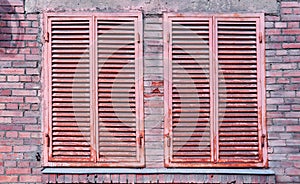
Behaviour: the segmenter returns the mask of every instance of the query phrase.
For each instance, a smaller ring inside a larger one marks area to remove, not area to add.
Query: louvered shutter
[[[263,76],[262,70],[264,70],[264,60],[262,57],[263,27],[260,18],[238,18],[218,17],[215,22],[216,26],[216,56],[218,72],[218,104],[219,108],[218,119],[218,161],[224,163],[247,163],[250,165],[256,163],[261,163],[263,160],[263,145],[265,145],[265,132],[263,115],[264,107],[263,101],[264,97]]]
[[[247,15],[223,15],[211,16],[166,14],[164,31],[165,45],[165,107],[166,111],[165,122],[165,162],[167,167],[257,167],[266,166],[267,162],[265,115],[264,69],[263,15],[259,14]]]
[[[49,23],[49,55],[50,75],[49,86],[51,86],[49,107],[50,129],[49,133],[50,138],[50,161],[92,161],[92,147],[91,143],[93,126],[91,122],[90,105],[90,84],[90,76],[91,52],[90,48],[91,38],[90,32],[91,24],[91,20],[87,18],[74,19],[53,18]]]
[[[97,48],[98,70],[98,106],[99,120],[98,129],[99,155],[100,161],[112,165],[121,163],[125,166],[139,166],[143,165],[143,129],[142,125],[143,117],[143,81],[142,74],[143,70],[142,65],[141,19],[138,17],[126,18],[109,18],[103,19],[99,18],[97,21]]]
[[[90,166],[101,167],[144,167],[143,88],[142,29],[141,13],[120,13],[116,14],[96,13],[80,15],[75,13],[70,15],[60,14],[46,14],[45,19],[45,61],[43,65],[43,101],[45,132],[44,142],[45,146],[45,166],[79,166],[86,167]]]
[[[167,113],[166,122],[167,127],[165,132],[166,138],[166,154],[168,155],[166,159],[168,165],[172,166],[172,162],[185,165],[189,164],[207,162],[211,161],[211,126],[210,122],[211,118],[210,107],[211,109],[210,80],[210,62],[212,57],[211,53],[212,39],[211,41],[212,18],[194,18],[174,18],[169,21],[166,43],[170,54],[165,58],[169,58],[165,64],[166,69],[165,74],[165,86],[166,90],[165,95],[165,100],[167,100]]]

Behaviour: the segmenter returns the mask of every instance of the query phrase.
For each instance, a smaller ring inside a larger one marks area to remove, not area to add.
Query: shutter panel
[[[106,163],[110,166],[118,165],[119,166],[143,166],[143,127],[142,123],[143,119],[143,99],[142,56],[142,52],[141,31],[141,22],[140,17],[108,18],[102,19],[100,17],[97,21],[97,36],[98,80],[98,104],[99,120],[98,128],[99,156],[100,162]]]
[[[49,42],[51,59],[49,64],[51,69],[50,79],[51,93],[50,107],[51,111],[50,116],[50,136],[51,140],[50,149],[50,161],[91,161],[91,126],[92,128],[90,113],[90,27],[90,20],[82,18],[78,19],[70,19],[58,18],[50,20],[50,38]]]
[[[165,40],[165,107],[166,111],[165,122],[165,163],[167,167],[262,167],[267,166],[267,159],[265,105],[265,78],[264,45],[263,36],[264,22],[262,14],[228,15],[207,16],[174,14],[170,13],[165,16],[164,36]]]
[[[216,18],[216,25],[218,72],[218,87],[219,91],[218,100],[219,105],[218,128],[219,162],[238,162],[242,163],[261,162],[262,158],[261,137],[262,139],[262,120],[261,116],[262,112],[261,103],[262,94],[261,77],[261,72],[260,68],[264,66],[261,58],[260,37],[262,33],[259,29],[259,18],[249,18],[245,19],[237,18]]]
[[[210,72],[211,49],[210,51],[211,43],[211,19],[205,18],[193,19],[175,18],[169,20],[169,31],[166,36],[170,38],[168,45],[169,49],[169,59],[165,64],[166,69],[165,74],[166,93],[165,99],[169,98],[167,107],[169,116],[164,122],[169,124],[166,133],[166,148],[168,156],[166,159],[168,166],[178,166],[182,163],[187,163],[185,166],[201,162],[209,162],[211,159],[211,143],[210,106]]]
[[[45,23],[46,27],[45,42],[46,57],[43,69],[43,102],[45,129],[45,136],[44,141],[45,147],[45,166],[82,167],[144,167],[144,162],[143,87],[142,42],[140,37],[142,37],[141,13],[122,13],[113,15],[102,13],[97,13],[81,15],[75,14],[46,14]]]

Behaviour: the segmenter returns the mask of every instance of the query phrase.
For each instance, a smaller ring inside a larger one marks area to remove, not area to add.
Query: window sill
[[[269,169],[167,169],[163,168],[157,169],[148,169],[150,168],[142,169],[137,169],[115,168],[46,168],[42,170],[43,175],[44,174],[225,174],[246,175],[274,175],[275,173],[273,170]]]

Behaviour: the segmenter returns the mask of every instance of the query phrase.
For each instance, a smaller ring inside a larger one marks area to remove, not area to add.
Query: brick
[[[13,61],[24,60],[25,59],[24,55],[18,54],[19,55],[11,54],[6,54],[4,55],[0,55],[0,61],[6,61],[4,60]]]
[[[281,97],[295,97],[295,91],[272,91],[271,93],[271,97],[276,97],[274,98],[278,97],[276,98]]]
[[[9,88],[7,89],[18,88],[23,88],[23,84],[21,83],[0,83],[0,88],[4,89]]]
[[[18,116],[22,116],[23,114],[23,112],[21,111],[15,111],[1,110],[0,112],[0,116],[14,116],[12,117]]]
[[[289,1],[291,2],[283,1],[281,2],[281,6],[282,8],[286,7],[290,8],[295,7],[299,7],[300,6],[299,2],[295,1]]]
[[[14,146],[13,150],[15,151],[13,152],[22,152],[20,153],[29,152],[37,151],[37,147],[32,145],[28,146],[29,145],[24,145],[20,146]]]
[[[6,132],[6,137],[9,138],[14,138],[18,137],[18,132],[14,131],[8,131],[10,132]]]
[[[299,152],[299,148],[295,147],[274,147],[274,153],[287,153],[285,154],[295,153]]]
[[[39,60],[42,58],[38,55],[26,55],[26,58],[25,59],[29,61],[32,60]]]
[[[267,100],[267,104],[283,104],[284,102],[283,98],[268,98]]]
[[[0,123],[0,130],[4,131],[17,130],[22,130],[22,125],[1,125]]]
[[[287,132],[300,132],[300,125],[296,126],[287,126],[286,129]],[[298,116],[295,117],[299,117],[299,112],[298,114],[297,112]]]
[[[266,35],[280,35],[281,34],[281,30],[277,29],[267,29],[266,31]]]
[[[288,22],[288,28],[299,28],[299,22]]]
[[[12,146],[0,146],[0,152],[3,153],[8,152],[12,152]]]
[[[24,13],[24,8],[22,7],[15,7],[15,12],[18,13]]]
[[[292,34],[300,34],[300,29],[284,29],[283,32],[283,34],[289,34],[287,35]],[[300,20],[300,19],[299,18],[299,20]]]
[[[285,22],[275,22],[275,28],[286,28],[287,27],[287,23]]]
[[[15,182],[15,184],[18,180],[18,176],[6,176],[0,175],[0,183],[8,183]]]
[[[283,43],[283,46],[281,47],[289,49],[292,48],[292,49],[295,48],[299,49],[300,47],[300,43]]]
[[[292,175],[293,176],[294,175],[299,176],[300,170],[300,169],[296,168],[288,168],[287,167],[286,172],[288,175]]]
[[[297,64],[295,63],[275,63],[271,65],[271,66],[273,70],[284,69],[297,69]]]
[[[19,118],[12,118],[12,122],[14,123],[25,124],[33,124],[37,123],[37,122],[36,118],[26,117],[23,117]]]
[[[39,73],[39,69],[33,68],[26,68],[26,74],[32,75],[36,74],[37,76]]]
[[[25,97],[25,102],[28,103],[40,103],[40,99],[37,97]]]
[[[300,15],[282,15],[282,17],[281,17],[283,21],[299,21],[300,19]]]
[[[17,75],[24,74],[24,71],[26,70],[22,69],[8,68],[0,68],[0,74],[13,75]]]
[[[288,8],[282,8],[281,11],[282,14],[292,14],[292,9]]]
[[[19,80],[19,76],[7,76],[7,81],[10,82],[18,82]]]
[[[300,75],[300,70],[298,71],[290,70],[292,71],[284,71],[283,76],[290,77],[294,77],[292,76],[299,77]]]
[[[18,67],[31,68],[35,68],[37,66],[37,62],[35,62],[29,61],[31,62],[25,61],[17,61],[13,62],[13,67]]]
[[[37,34],[38,32],[38,28],[25,28],[25,31],[28,35],[28,33]]]
[[[34,21],[38,19],[38,15],[36,14],[27,14],[26,16],[26,20],[30,20]]]
[[[277,182],[286,183],[292,183],[293,182],[293,178],[290,176],[276,176],[276,180]]]
[[[299,116],[300,112],[285,112],[286,118],[299,118]],[[298,103],[297,101],[296,103]],[[300,102],[300,99],[299,100]]]
[[[4,161],[4,166],[7,167],[16,167],[17,163],[16,165],[16,161]]]
[[[29,174],[31,173],[31,169],[29,168],[7,168],[6,170],[6,174],[13,175],[25,174]]]
[[[13,90],[12,93],[12,95],[17,96],[36,96],[36,90]]]
[[[284,140],[269,140],[269,146],[273,147],[278,146],[286,146],[286,141]]]
[[[0,96],[6,96],[10,96],[11,94],[11,90],[7,89],[8,90],[0,90]],[[2,102],[4,101],[1,101],[1,97],[0,97],[0,102]],[[2,97],[3,98],[5,97]]]
[[[41,176],[27,175],[21,175],[20,178],[20,182],[28,182],[37,183],[41,183],[42,179],[42,177]]]
[[[4,124],[7,123],[11,123],[12,122],[11,118],[4,117],[0,117],[0,123]]]
[[[30,166],[30,162],[28,161],[18,161],[17,164],[18,168],[22,168],[25,167],[25,168]]]

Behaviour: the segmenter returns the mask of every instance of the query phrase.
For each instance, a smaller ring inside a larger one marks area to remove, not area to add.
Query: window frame
[[[143,35],[142,12],[136,11],[126,13],[84,13],[80,12],[68,13],[43,13],[43,25],[44,45],[43,49],[44,57],[42,64],[42,98],[43,146],[43,166],[46,167],[121,167],[145,167],[145,160],[144,121],[143,87],[144,82],[143,79]],[[51,134],[51,105],[52,101],[51,92],[52,88],[51,83],[51,71],[52,67],[51,46],[51,20],[56,19],[62,19],[69,20],[76,19],[90,20],[89,26],[90,28],[90,40],[94,40],[90,44],[90,78],[92,86],[89,91],[94,96],[90,99],[97,99],[97,82],[98,78],[97,73],[98,68],[97,65],[97,39],[95,39],[97,36],[97,20],[102,19],[110,19],[114,20],[119,19],[121,20],[126,18],[134,20],[134,27],[135,31],[134,35],[135,49],[135,87],[136,101],[135,105],[137,118],[136,122],[137,132],[136,130],[137,152],[136,150],[137,158],[137,162],[113,162],[109,161],[99,162],[99,143],[95,142],[99,138],[98,133],[98,100],[89,102],[95,107],[90,107],[90,113],[92,114],[93,120],[90,121],[91,125],[91,148],[96,147],[96,149],[91,149],[91,159],[86,159],[80,162],[67,159],[57,159],[59,160],[52,159],[50,150],[52,143]]]
[[[206,14],[184,13],[165,13],[163,18],[164,58],[164,98],[165,102],[164,106],[165,112],[164,123],[165,121],[164,129],[165,167],[241,167],[245,168],[258,167],[268,167],[267,150],[266,114],[266,95],[265,88],[266,84],[265,73],[266,69],[265,62],[265,48],[264,25],[264,13],[249,13],[245,14],[241,13],[219,14]],[[218,93],[216,78],[218,69],[213,59],[217,60],[217,20],[221,19],[228,20],[232,19],[237,20],[237,19],[241,20],[255,19],[257,23],[256,26],[257,33],[256,34],[257,52],[257,84],[258,120],[258,127],[259,161],[255,162],[218,162],[218,141],[216,137],[218,130],[217,115],[216,106]],[[210,43],[209,51],[213,50],[209,57],[210,59],[210,71],[209,73],[212,86],[210,94],[214,97],[210,100],[210,104],[213,104],[211,110],[215,113],[210,121],[211,129],[211,160],[208,162],[183,162],[171,161],[172,157],[172,129],[171,131],[172,123],[172,88],[172,64],[172,47],[171,24],[172,20],[183,20],[185,19],[206,19],[212,21],[212,25],[208,26],[210,27],[209,35]],[[212,73],[213,71],[217,73]]]

